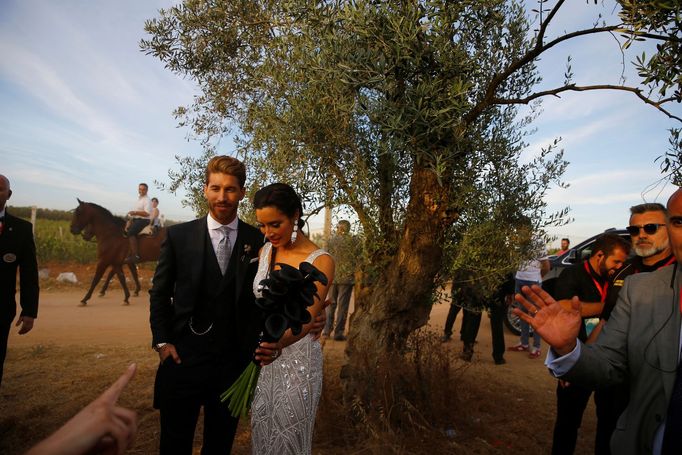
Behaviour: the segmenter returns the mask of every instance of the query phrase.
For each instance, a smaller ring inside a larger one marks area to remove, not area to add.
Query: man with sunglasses
[[[593,246],[591,257],[587,260],[573,265],[562,272],[556,284],[554,296],[566,308],[571,308],[571,299],[577,297],[581,304],[581,315],[584,321],[580,326],[579,339],[586,343],[588,336],[585,320],[601,314],[609,286],[609,279],[624,265],[630,251],[630,244],[619,235],[608,233],[598,237]],[[580,428],[583,414],[593,389],[559,379],[557,386],[557,414],[553,435],[552,454],[573,454],[576,446],[578,430]]]
[[[604,308],[599,323],[589,338],[594,341],[608,320],[615,306],[621,289],[627,276],[642,272],[651,272],[674,263],[675,258],[669,245],[668,233],[665,227],[667,212],[664,206],[658,203],[647,203],[634,206],[630,208],[631,215],[627,229],[630,235],[635,256],[630,259],[625,266],[615,274],[609,286]],[[596,389],[594,398],[596,407],[597,419],[597,427],[595,445],[595,455],[610,454],[609,442],[619,417],[627,406],[629,399],[629,383],[626,381],[620,384],[610,387]]]
[[[665,225],[667,212],[664,206],[658,203],[646,203],[634,206],[629,209],[631,214],[629,225],[626,229],[630,235],[635,256],[630,259],[625,266],[615,274],[612,280],[601,317],[600,326],[607,321],[616,303],[619,292],[623,285],[626,277],[635,273],[654,271],[661,267],[672,264],[675,260],[669,245],[668,235]]]

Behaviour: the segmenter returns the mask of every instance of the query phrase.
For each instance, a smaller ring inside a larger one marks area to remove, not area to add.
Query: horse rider
[[[138,251],[138,243],[137,234],[149,224],[152,210],[151,199],[147,196],[148,186],[145,182],[138,185],[138,192],[139,196],[133,210],[129,211],[127,215],[130,220],[126,230],[126,234],[128,238],[130,247],[130,254],[125,260],[126,263],[136,263],[140,261],[140,257]]]
[[[159,200],[154,196],[151,200],[151,205],[152,205],[149,224],[151,227],[153,235],[159,231],[162,226],[160,215],[160,212],[158,208]]]

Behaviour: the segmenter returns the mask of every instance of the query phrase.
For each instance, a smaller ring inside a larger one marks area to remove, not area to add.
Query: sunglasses
[[[633,225],[626,227],[627,232],[632,236],[638,236],[642,228],[646,234],[651,235],[655,234],[660,226],[665,226],[665,224],[650,223],[643,225],[639,226]]]

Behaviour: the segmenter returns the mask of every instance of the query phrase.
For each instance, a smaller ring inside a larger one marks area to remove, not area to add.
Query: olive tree
[[[202,139],[210,155],[217,139],[236,127],[236,141],[256,186],[278,178],[294,185],[313,209],[328,204],[349,206],[359,220],[370,250],[369,261],[379,272],[371,285],[358,295],[347,348],[348,364],[342,370],[349,396],[368,404],[381,386],[373,371],[384,355],[401,351],[409,334],[427,323],[437,279],[458,261],[468,261],[492,249],[458,248],[459,242],[499,230],[499,245],[507,245],[512,221],[526,215],[540,231],[543,223],[559,223],[564,213],[547,218],[542,197],[549,186],[559,183],[567,162],[553,143],[529,163],[520,163],[523,136],[535,113],[519,115],[517,105],[534,105],[544,96],[558,96],[564,91],[626,90],[672,117],[665,105],[673,99],[655,99],[641,88],[606,84],[579,86],[568,80],[562,86],[534,92],[540,81],[534,62],[547,50],[574,37],[603,33],[625,33],[626,24],[600,25],[547,38],[548,28],[565,1],[555,1],[533,33],[521,2],[513,0],[399,0],[310,1],[306,0],[187,0],[146,23],[149,38],[142,41],[142,50],[161,59],[170,70],[196,80],[201,90],[193,105],[177,109],[176,115]],[[190,183],[198,161],[183,161],[173,183]],[[505,267],[515,266],[523,253],[516,252]]]

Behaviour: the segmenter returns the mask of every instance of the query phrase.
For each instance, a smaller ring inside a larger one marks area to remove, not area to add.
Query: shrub
[[[83,264],[89,263],[93,263],[97,261],[97,251],[96,242],[92,241],[86,241],[79,235],[72,235],[70,232],[70,222],[62,220],[54,220],[38,218],[34,227],[35,238],[37,257],[39,263],[51,262],[75,262]]]

